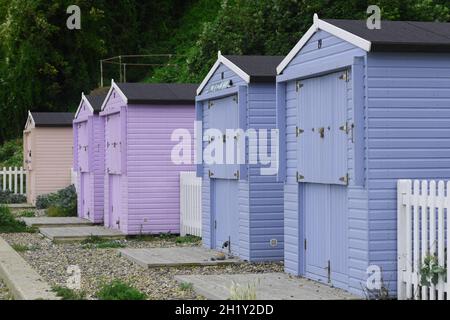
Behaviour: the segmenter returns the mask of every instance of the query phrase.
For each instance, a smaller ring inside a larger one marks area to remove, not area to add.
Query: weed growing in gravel
[[[181,282],[179,286],[181,290],[186,291],[191,291],[193,288],[193,284],[188,282]]]
[[[34,251],[38,249],[38,247],[36,246],[31,246],[19,244],[12,244],[11,247],[17,252]]]
[[[22,211],[18,213],[18,216],[21,217],[35,217],[35,212],[31,210],[25,210],[27,211]]]
[[[230,296],[229,300],[256,300],[257,298],[256,290],[259,283],[260,282],[254,283],[249,283],[245,285],[241,285],[236,283],[233,281],[230,290]]]
[[[120,241],[116,240],[112,240],[104,239],[98,236],[91,236],[86,239],[82,241],[82,247],[85,249],[97,249],[118,248],[122,248],[126,247],[126,245]]]
[[[0,206],[0,233],[14,233],[33,232],[37,231],[33,228],[31,228],[27,227],[25,223],[21,221],[16,220],[14,216],[9,208],[5,206]]]
[[[126,283],[119,280],[113,280],[112,282],[102,285],[100,289],[96,295],[99,300],[147,300],[147,295],[143,293],[129,284]]]
[[[55,286],[51,288],[56,294],[59,297],[63,300],[86,300],[86,294],[84,291],[80,291],[67,288],[68,287],[59,286]]]
[[[185,236],[180,236],[176,238],[175,242],[178,244],[188,244],[186,243],[196,244],[200,242],[201,240],[201,238],[196,236],[191,235],[187,235]]]

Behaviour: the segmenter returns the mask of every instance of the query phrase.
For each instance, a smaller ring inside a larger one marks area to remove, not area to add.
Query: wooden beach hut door
[[[116,229],[120,229],[121,199],[121,159],[122,155],[121,146],[121,118],[120,113],[107,116],[106,122],[106,169],[108,174],[109,198],[108,213],[108,218],[107,220],[110,228]]]
[[[350,129],[347,123],[347,90],[349,73],[342,71],[318,77],[297,81],[296,85],[297,97],[297,147],[298,169],[297,176],[301,198],[299,202],[299,213],[303,222],[304,237],[303,250],[304,276],[345,289],[348,283],[347,276],[347,262],[348,258],[347,247],[347,226],[348,212],[347,197],[348,171],[347,164],[348,144]]]
[[[227,148],[235,144],[236,139],[235,134],[231,132],[227,132],[227,128],[235,130],[239,127],[238,113],[239,114],[237,95],[216,100],[210,102],[210,128],[215,128],[221,130],[222,135],[215,138],[223,140],[223,145],[224,163],[211,166],[213,195],[212,208],[214,220],[213,233],[213,244],[216,249],[234,254],[238,254],[239,250],[239,184],[237,172],[239,167],[234,158],[231,162],[226,162],[227,152]]]
[[[92,197],[90,180],[89,155],[89,132],[88,121],[79,122],[77,131],[78,135],[78,157],[80,180],[80,192],[82,196],[81,207],[82,218],[89,219],[91,214],[92,208],[91,209]]]

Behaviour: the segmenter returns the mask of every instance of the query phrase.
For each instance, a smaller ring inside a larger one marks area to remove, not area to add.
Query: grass
[[[83,248],[88,249],[100,249],[119,248],[123,248],[127,246],[119,240],[114,240],[104,239],[98,236],[91,236],[81,242]]]
[[[11,246],[16,252],[20,252],[33,251],[38,249],[37,247],[33,246],[24,245],[20,244],[12,244]]]
[[[256,300],[257,298],[256,290],[257,286],[260,283],[249,283],[245,285],[241,285],[236,283],[233,280],[230,290],[230,296],[229,300]]]
[[[119,280],[113,280],[111,283],[103,284],[99,290],[96,295],[99,300],[147,300],[147,295],[143,293],[129,284],[126,283]]]
[[[179,286],[181,290],[185,291],[189,291],[193,290],[193,284],[188,282],[181,282]]]
[[[31,217],[35,217],[35,212],[32,210],[25,210],[27,211],[22,211],[18,213],[18,216],[21,217],[26,217],[30,218]]]
[[[195,244],[200,242],[201,240],[201,238],[196,236],[191,235],[187,235],[185,236],[180,236],[175,239],[175,242],[178,244],[183,244],[190,243]]]
[[[59,297],[63,300],[86,300],[86,293],[83,291],[76,290],[70,289],[66,287],[60,286],[55,286],[51,288],[56,294]]]
[[[200,242],[202,238],[195,236],[189,235],[183,236],[179,236],[169,233],[160,233],[162,234],[154,235],[139,235],[134,238],[135,239],[139,241],[145,241],[149,242],[158,241],[163,241],[174,242],[178,244],[185,244],[189,243],[196,244]]]
[[[0,233],[23,233],[27,232],[28,233],[36,232],[36,229],[34,228],[27,227],[25,223],[21,221],[16,220],[16,219],[9,208],[5,206],[0,206]]]

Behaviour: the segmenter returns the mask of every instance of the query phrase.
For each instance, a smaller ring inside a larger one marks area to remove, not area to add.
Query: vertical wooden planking
[[[399,300],[405,300],[408,296],[403,274],[408,270],[409,261],[408,250],[409,239],[410,234],[404,226],[408,226],[408,220],[407,211],[410,211],[409,201],[411,190],[411,184],[410,180],[398,180],[397,197],[397,221],[398,225],[397,232],[397,251],[398,255],[397,276],[397,294]]]
[[[411,299],[413,295],[412,292],[412,284],[411,280],[413,256],[412,253],[412,212],[411,208],[412,204],[412,186],[411,181],[408,181],[408,185],[409,189],[407,190],[406,207],[406,234],[407,238],[406,243],[406,266],[407,276],[406,283],[407,281],[406,296],[407,299]]]
[[[13,175],[14,173],[14,193],[17,194],[18,192],[18,173],[19,175],[18,169],[19,168],[15,167],[14,171]]]
[[[436,253],[436,246],[437,242],[436,235],[436,209],[430,215],[430,247],[429,254],[433,257]],[[442,214],[445,198],[444,182],[439,180],[438,185],[438,197],[436,203],[438,216]],[[436,288],[434,284],[432,284],[430,290],[430,300],[436,300]]]
[[[420,267],[420,243],[419,214],[419,209],[420,187],[420,183],[418,180],[414,180],[413,203],[413,261],[414,279],[413,284],[414,292],[413,292],[415,301],[419,299],[419,295],[418,276],[417,274]]]
[[[422,193],[420,198],[421,218],[421,261],[424,262],[428,252],[428,200],[430,197],[428,194],[428,184],[426,180],[423,180],[421,187]],[[427,299],[428,293],[428,286],[422,286],[422,299]],[[432,193],[432,188],[430,183],[430,196]]]
[[[434,218],[436,210],[436,183],[433,179],[430,183],[430,193],[428,199],[429,214],[427,217],[427,221],[429,221],[428,225],[427,226],[427,233],[426,237],[428,241],[429,238],[428,244],[428,247],[426,247],[426,254],[429,254],[431,246],[431,228],[432,222]],[[434,291],[434,286],[431,286],[431,288],[428,288],[427,293],[431,291],[435,292]],[[428,295],[426,295],[425,298],[428,299]]]
[[[12,188],[12,169],[13,168],[9,167],[8,172],[8,190],[10,190],[11,192]]]
[[[442,182],[442,201],[440,204],[440,209],[438,213],[438,260],[439,266],[444,266],[445,262],[445,245],[444,240],[445,242],[444,234],[445,236],[444,213],[444,206],[447,202],[445,198],[444,189],[444,185],[443,181],[439,181]],[[444,300],[444,277],[440,274],[437,290],[438,288],[438,300]]]
[[[3,177],[3,191],[5,191],[7,187],[6,182],[6,173],[7,175],[6,167],[3,167],[3,173],[2,171]]]

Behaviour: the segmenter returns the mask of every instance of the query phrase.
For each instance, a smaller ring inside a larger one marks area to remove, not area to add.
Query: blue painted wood
[[[287,151],[286,136],[286,84],[283,82],[277,82],[276,87],[276,112],[277,128],[279,131],[280,140],[279,151],[279,168],[277,178],[278,182],[285,182],[286,178],[286,155]]]
[[[258,262],[267,261],[282,261],[284,253],[283,202],[283,184],[276,181],[276,174],[269,176],[261,176],[261,166],[257,164],[245,164],[238,166],[232,166],[227,179],[209,178],[208,172],[213,166],[203,165],[202,207],[203,245],[209,248],[216,248],[223,243],[224,236],[219,236],[216,240],[214,234],[215,208],[236,205],[232,210],[237,210],[237,227],[230,231],[233,239],[238,238],[238,246],[233,244],[237,242],[232,240],[232,248],[241,259]],[[247,84],[230,70],[226,71],[222,67],[212,78],[211,83],[222,81],[220,72],[224,72],[224,76],[232,79],[235,86],[218,92],[202,94],[197,97],[197,101],[203,101],[202,110],[203,128],[204,132],[211,127],[224,127],[246,129],[276,129],[276,102],[275,83]],[[216,102],[221,99],[228,100],[227,112],[220,114],[220,121],[219,125],[214,124],[216,115],[207,106],[207,102],[211,100]],[[245,151],[247,161],[252,156],[257,156],[257,148],[248,148]],[[231,100],[233,96],[237,96],[237,108],[230,110]],[[218,186],[222,190],[220,197],[229,197],[227,204],[223,203],[223,198],[219,199]],[[224,214],[231,216],[229,212],[219,211],[219,219],[225,219]],[[258,144],[257,137],[252,136],[247,138],[249,142]],[[239,179],[237,181],[233,174],[239,169]],[[203,149],[207,148],[207,142],[203,142]]]

